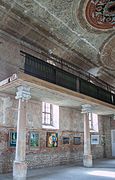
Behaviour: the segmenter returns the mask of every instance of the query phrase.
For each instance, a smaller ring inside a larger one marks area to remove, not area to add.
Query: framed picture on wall
[[[52,132],[47,132],[47,136],[46,145],[48,147],[57,147],[58,145],[58,133]]]
[[[91,135],[91,144],[99,144],[99,135]]]
[[[35,131],[30,131],[30,147],[38,147],[39,145],[39,133]]]
[[[81,137],[73,137],[73,144],[76,145],[80,145],[81,143]]]
[[[63,137],[63,144],[69,144],[69,137]]]
[[[9,134],[9,141],[10,147],[16,147],[17,133],[16,131],[10,131]]]

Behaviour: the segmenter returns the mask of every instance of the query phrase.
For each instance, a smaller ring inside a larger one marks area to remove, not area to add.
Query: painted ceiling
[[[105,81],[115,86],[115,0],[7,0],[0,0],[0,28],[1,32],[5,32],[10,34],[20,40],[29,43],[37,48],[41,48],[45,50],[48,54],[53,55],[71,62],[75,64]]]

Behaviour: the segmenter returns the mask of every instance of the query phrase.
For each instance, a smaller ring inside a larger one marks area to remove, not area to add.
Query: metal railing
[[[99,79],[93,76],[89,73],[81,71],[81,69],[77,69],[75,65],[75,68],[73,65],[66,62],[60,62],[63,64],[60,64],[60,69],[56,63],[55,64],[51,64],[42,60],[24,52],[25,57],[24,72],[28,74],[39,78],[44,80],[58,85],[72,90],[78,92],[92,97],[103,101],[114,105],[115,103],[115,98],[114,87],[111,86]]]

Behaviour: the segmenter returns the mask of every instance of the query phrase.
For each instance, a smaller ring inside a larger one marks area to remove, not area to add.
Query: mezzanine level
[[[82,94],[89,96],[102,101],[106,102],[110,104],[115,105],[115,88],[111,86],[103,81],[95,77],[89,73],[82,71],[84,70],[78,69],[75,65],[75,68],[72,64],[65,62],[59,62],[52,61],[52,64],[49,63],[37,58],[30,55],[26,53],[22,52],[25,57],[25,61],[24,70],[23,68],[24,73],[28,74],[41,79],[49,82],[63,87]],[[59,66],[60,64],[60,68]]]

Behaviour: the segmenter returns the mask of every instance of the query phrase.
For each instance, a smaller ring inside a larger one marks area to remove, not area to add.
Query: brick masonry
[[[30,100],[28,103],[27,114],[27,122],[26,145],[26,160],[29,168],[36,168],[50,166],[54,166],[64,164],[72,163],[81,162],[83,158],[83,116],[79,110],[72,108],[64,107],[60,107],[59,112],[60,112],[59,119],[59,130],[42,129],[42,110],[41,105],[42,102],[38,101],[34,101]],[[0,173],[4,173],[12,171],[12,168],[15,155],[15,147],[10,147],[9,140],[9,131],[16,131],[17,111],[18,104],[14,97],[10,96],[5,98],[1,97],[0,104]],[[93,158],[111,157],[111,139],[110,135],[111,125],[109,116],[99,116],[99,133],[100,141],[99,145],[92,145],[92,150]],[[46,146],[46,140],[47,132],[54,132],[54,131],[58,133],[58,147],[50,148]],[[34,131],[39,133],[39,147],[30,147],[30,131]],[[81,137],[81,142],[78,146],[73,143],[73,137]],[[69,137],[69,144],[63,144],[63,137]],[[101,138],[102,140],[103,134],[106,138],[106,142],[102,143]]]

